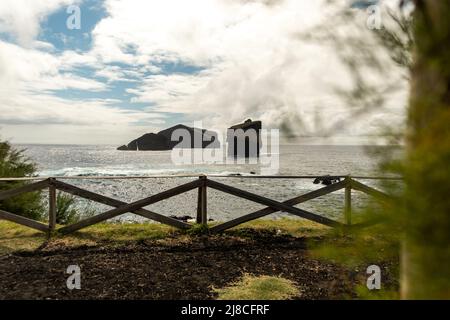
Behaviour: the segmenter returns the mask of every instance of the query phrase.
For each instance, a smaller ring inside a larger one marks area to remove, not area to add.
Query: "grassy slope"
[[[70,235],[53,237],[51,241],[56,241],[64,243],[68,246],[89,245],[93,245],[103,242],[109,242],[118,243],[128,241],[137,241],[147,239],[163,239],[178,234],[183,235],[183,233],[171,227],[157,223],[131,224],[125,224],[105,223],[95,225]],[[36,231],[16,224],[5,221],[0,221],[0,255],[5,254],[19,250],[35,250],[47,240],[47,236],[41,232]],[[234,234],[239,234],[239,230],[246,228],[276,230],[283,233],[298,237],[311,237],[324,234],[327,228],[308,221],[295,219],[283,219],[279,220],[258,220],[244,224],[235,228]]]

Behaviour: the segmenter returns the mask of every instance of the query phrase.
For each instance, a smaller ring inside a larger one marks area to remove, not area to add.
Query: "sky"
[[[262,120],[265,128],[281,129],[287,124],[306,141],[342,144],[366,144],[379,129],[380,124],[398,125],[404,120],[407,86],[390,99],[386,107],[349,122],[344,128],[331,132],[328,138],[320,138],[322,128],[317,125],[317,114],[329,127],[350,117],[350,112],[334,90],[336,86],[349,87],[351,83],[348,73],[337,57],[335,48],[304,40],[300,35],[330,19],[331,7],[320,0],[100,0],[1,0],[0,5],[0,137],[16,143],[69,144],[105,144],[122,145],[147,132],[155,132],[179,123],[190,125],[200,120],[205,128],[224,129],[249,118]],[[361,24],[348,32],[371,32],[364,27],[366,16],[364,1],[357,1],[357,5],[347,5],[353,10],[361,10]],[[67,28],[67,20],[73,18],[73,5],[80,9],[80,29]]]

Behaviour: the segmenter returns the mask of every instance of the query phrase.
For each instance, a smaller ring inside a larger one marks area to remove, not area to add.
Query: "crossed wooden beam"
[[[128,212],[134,213],[146,218],[181,229],[189,229],[192,225],[143,208],[144,207],[192,190],[198,188],[199,192],[198,205],[198,219],[202,224],[207,224],[207,210],[206,191],[208,187],[245,199],[264,205],[267,207],[209,228],[210,232],[221,232],[238,225],[280,211],[286,212],[324,225],[336,228],[349,228],[350,220],[345,224],[296,207],[299,204],[342,189],[346,189],[346,211],[348,215],[351,205],[351,200],[347,198],[351,189],[362,191],[383,201],[388,201],[392,198],[386,194],[350,178],[345,179],[339,182],[307,193],[285,201],[281,202],[234,187],[209,179],[205,175],[200,178],[134,202],[129,203],[115,199],[51,178],[10,190],[0,192],[0,201],[28,192],[35,192],[49,187],[49,225],[5,211],[0,209],[0,218],[45,232],[54,231],[56,224],[56,190],[58,190],[112,207],[112,209],[70,225],[62,227],[57,231],[63,234],[68,234],[87,227],[115,217]],[[368,226],[373,222],[361,223],[360,226]],[[380,221],[372,221],[375,223]]]

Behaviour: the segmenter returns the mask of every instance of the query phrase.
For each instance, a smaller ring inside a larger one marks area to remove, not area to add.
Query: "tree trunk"
[[[450,293],[450,18],[450,0],[416,0],[416,5],[414,33],[416,42],[415,55],[415,64],[412,70],[412,83],[408,125],[408,158],[405,168],[406,187],[404,219],[402,223],[405,231],[405,237],[402,249],[401,286],[402,299],[450,299]]]

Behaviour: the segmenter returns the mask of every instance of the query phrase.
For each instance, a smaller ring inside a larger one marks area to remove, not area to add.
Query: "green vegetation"
[[[172,235],[176,232],[176,229],[169,226],[157,223],[104,223],[102,224],[98,224],[79,231],[72,235],[73,238],[79,238],[90,239],[98,241],[116,241],[120,242],[129,241],[136,241],[158,239],[163,239]],[[68,236],[64,236],[63,238]]]
[[[299,290],[292,281],[280,277],[266,276],[254,276],[246,274],[240,280],[232,284],[228,287],[220,289],[213,289],[218,295],[218,300],[284,300],[299,296],[300,292]]]
[[[67,225],[75,223],[85,218],[91,217],[98,214],[97,209],[93,206],[89,204],[83,205],[77,204],[77,198],[70,194],[60,192],[57,194],[56,209],[56,223],[60,225]]]
[[[36,165],[27,158],[24,154],[24,150],[19,150],[15,148],[8,142],[4,141],[0,141],[0,177],[17,178],[28,177],[32,177],[36,175]],[[6,200],[0,201],[0,209],[19,215],[35,220],[45,220],[49,217],[44,204],[42,192],[29,192]],[[63,225],[74,223],[81,219],[81,215],[79,211],[82,211],[84,216],[88,216],[94,214],[91,208],[76,209],[76,198],[68,194],[58,193],[57,199],[56,216],[57,223]],[[30,182],[24,181],[0,181],[0,192],[3,191],[20,187],[25,185]]]
[[[301,219],[283,217],[277,220],[263,219],[254,220],[237,226],[227,231],[227,233],[239,236],[246,237],[251,236],[248,230],[263,230],[271,233],[283,235],[289,235],[295,237],[314,237],[324,235],[330,230],[330,228],[307,220]],[[186,230],[186,234],[193,236],[208,234],[208,228],[200,224],[194,224],[192,228]],[[218,222],[209,223],[209,227],[214,226]]]
[[[331,259],[350,258],[346,263],[354,263],[369,250],[361,246],[360,240],[373,236],[387,240],[381,243],[386,251],[397,250],[401,256],[401,297],[405,299],[450,299],[450,275],[450,232],[450,133],[450,23],[448,18],[450,14],[450,1],[418,0],[398,1],[398,8],[389,13],[390,21],[384,21],[381,30],[373,32],[375,42],[368,41],[369,37],[339,37],[335,31],[339,25],[347,26],[355,15],[346,9],[341,17],[341,22],[331,19],[332,28],[325,26],[322,33],[314,32],[313,38],[322,42],[328,41],[336,46],[338,54],[354,80],[352,88],[343,90],[343,99],[349,107],[356,106],[359,113],[380,108],[393,92],[399,88],[398,74],[409,81],[411,98],[405,107],[407,111],[407,121],[395,128],[388,128],[378,136],[385,137],[390,144],[406,144],[406,152],[399,159],[390,153],[384,154],[380,165],[382,172],[400,174],[405,178],[404,188],[397,188],[386,184],[384,190],[396,196],[394,201],[382,209],[383,213],[391,218],[380,228],[353,235],[351,241],[342,240],[330,243],[320,252]],[[371,77],[366,77],[369,69],[383,76],[384,84],[375,87],[370,83]],[[410,4],[414,4],[415,8],[411,17],[402,10]],[[403,68],[400,73],[392,74],[392,65]],[[391,64],[384,57],[383,51],[389,55]]]
[[[63,236],[56,234],[49,240],[46,234],[6,221],[0,221],[0,255],[16,251],[31,251],[36,249],[47,242],[52,244],[64,246],[68,248],[85,245],[94,245],[107,242],[120,244],[124,242],[136,241],[152,239],[164,239],[175,233],[175,229],[165,225],[154,223],[128,223],[124,224],[118,223],[111,223],[97,224],[69,235]]]
[[[230,230],[239,233],[249,228],[259,230],[266,230],[273,231],[280,234],[285,234],[290,235],[296,237],[315,237],[324,235],[328,233],[331,229],[327,227],[304,219],[286,218],[285,217],[277,220],[260,219],[245,223],[236,227]]]
[[[18,150],[12,147],[10,143],[0,141],[0,177],[29,177],[35,175],[36,171],[36,166],[29,159],[25,157],[22,150]],[[0,209],[7,211],[33,219],[38,220],[42,220],[44,212],[40,192],[31,192],[9,199],[0,202]],[[3,191],[23,186],[28,182],[16,181],[12,182],[8,181],[0,182],[0,191]]]
[[[180,242],[189,237],[205,234],[205,227],[200,225],[196,226],[190,231],[180,231],[172,227],[157,223],[107,223],[97,224],[69,235],[63,236],[57,234],[49,241],[70,247],[85,245],[93,245],[106,242],[116,243],[146,240],[151,239],[167,239],[175,234]],[[267,230],[273,233],[295,236],[296,237],[309,237],[314,238],[321,234],[325,234],[330,229],[305,220],[284,218],[279,220],[257,220],[237,227],[227,232],[228,235],[246,238],[252,235],[248,230]],[[0,221],[0,254],[16,251],[27,250],[34,250],[48,240],[46,234],[6,221]]]
[[[186,233],[187,234],[192,236],[208,234],[209,230],[208,230],[207,226],[206,226],[202,224],[197,224],[197,223],[192,226],[192,227],[185,231]]]
[[[0,255],[1,255],[16,251],[31,251],[36,249],[44,243],[47,239],[47,235],[41,232],[36,231],[32,229],[25,227],[19,225],[14,223],[0,220]]]
[[[356,286],[355,290],[359,300],[399,300],[400,296],[399,290],[395,290],[388,288],[387,289],[382,287],[381,290],[369,290],[365,284],[364,285],[360,285]]]
[[[387,224],[380,224],[367,229],[363,229],[349,233],[344,235],[335,231],[330,232],[326,237],[322,237],[319,241],[310,241],[309,245],[310,251],[310,255],[315,258],[327,262],[340,264],[348,268],[364,272],[368,266],[375,264],[376,266],[389,265],[389,270],[390,278],[394,279],[398,279],[399,269],[399,254],[400,250],[399,239],[399,235],[395,235],[387,231]],[[400,299],[400,294],[397,281],[390,283],[382,282],[380,290],[369,290],[365,284],[365,277],[360,281],[365,285],[357,285],[355,289],[358,299],[371,300],[381,300]],[[382,279],[387,276],[383,270]]]
[[[450,240],[450,83],[450,7],[450,1],[417,0],[414,20],[415,62],[412,71],[412,85],[410,105],[408,111],[408,131],[407,135],[408,153],[404,166],[404,172],[407,187],[403,197],[403,204],[399,221],[405,229],[402,257],[403,264],[402,273],[403,284],[402,293],[403,297],[411,299],[450,299],[450,252],[449,248]]]
[[[56,223],[58,224],[65,225],[74,223],[80,220],[80,216],[75,207],[76,198],[71,195],[62,193],[58,193],[57,197],[56,206]]]
[[[317,258],[328,260],[339,263],[343,265],[351,267],[366,264],[368,262],[379,263],[383,261],[394,261],[398,260],[399,252],[399,244],[398,239],[394,239],[391,235],[386,233],[383,225],[377,225],[368,229],[364,229],[344,235],[334,231],[329,232],[326,237],[322,237],[320,242],[310,243],[311,255]]]

